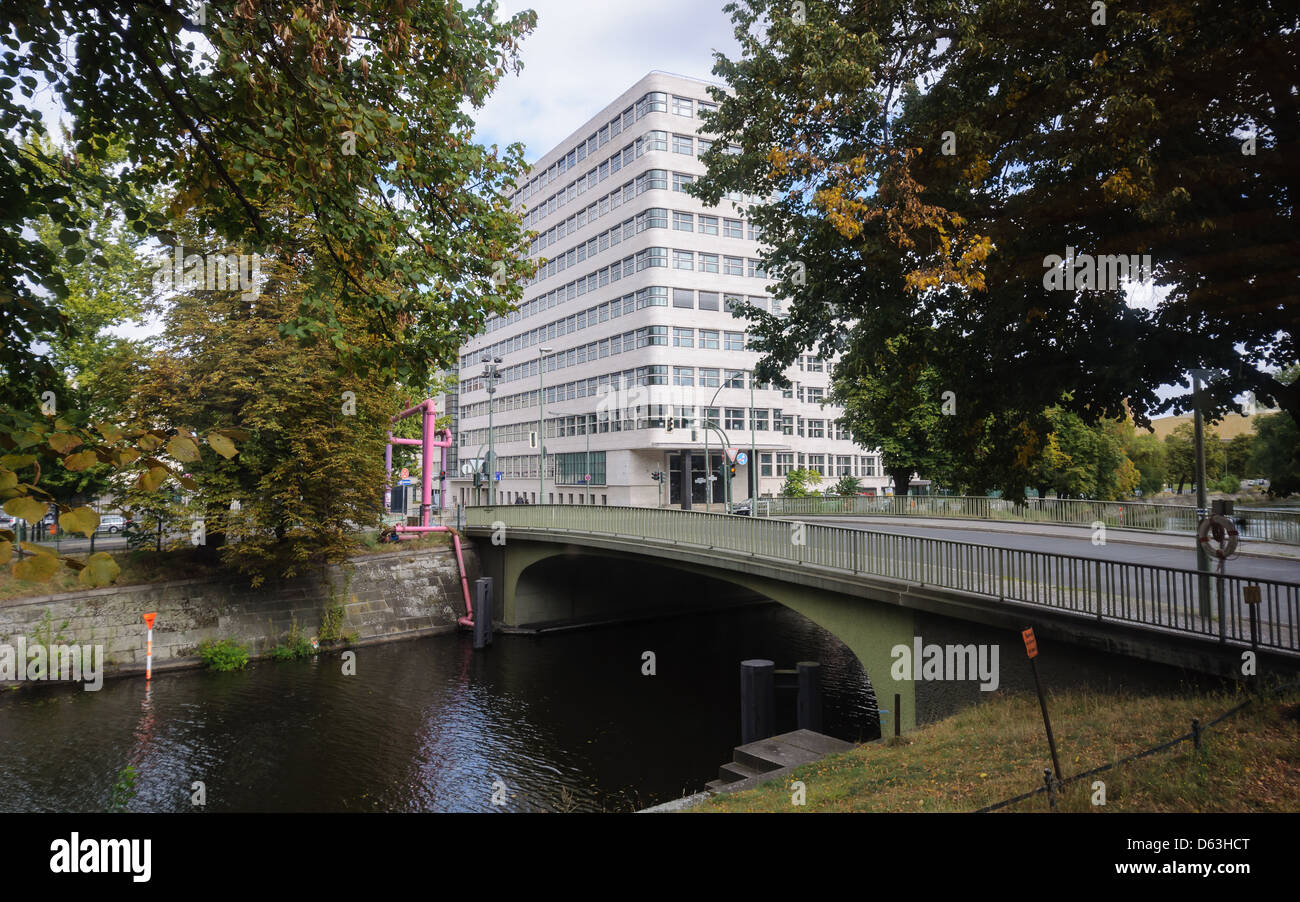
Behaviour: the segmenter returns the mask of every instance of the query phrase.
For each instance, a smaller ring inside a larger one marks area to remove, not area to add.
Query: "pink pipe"
[[[421,526],[411,527],[399,524],[394,527],[399,539],[406,533],[450,532],[452,536],[467,614],[457,619],[460,625],[472,628],[474,612],[470,597],[459,533],[450,527],[432,525],[432,476],[433,448],[439,448],[441,452],[439,511],[445,510],[446,484],[445,477],[447,450],[453,444],[450,430],[435,430],[436,412],[434,401],[430,398],[390,418],[394,422],[419,412],[423,415],[421,440],[396,438],[389,432],[385,458],[388,477],[391,483],[392,449],[394,444],[422,446],[422,489]]]
[[[447,532],[451,533],[458,566],[467,615],[457,619],[459,624],[472,628],[474,624],[473,617],[474,613],[468,587],[467,577],[463,560],[462,548],[459,534],[449,526],[430,526],[410,527],[399,524],[395,528],[399,535],[406,533],[420,533]]]

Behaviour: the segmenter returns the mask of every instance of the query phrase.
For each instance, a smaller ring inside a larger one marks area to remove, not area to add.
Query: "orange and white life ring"
[[[1221,514],[1214,514],[1201,521],[1198,527],[1197,534],[1198,541],[1206,546],[1206,552],[1220,559],[1226,559],[1236,551],[1239,541],[1239,535],[1236,525],[1231,518]]]

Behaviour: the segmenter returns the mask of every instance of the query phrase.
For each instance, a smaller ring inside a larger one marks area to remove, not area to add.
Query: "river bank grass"
[[[997,697],[899,738],[863,746],[797,769],[791,777],[740,793],[719,795],[693,809],[706,812],[970,812],[1043,786],[1043,769],[1052,765],[1036,695],[999,693]],[[1242,710],[1205,731],[1199,751],[1190,741],[1066,785],[1057,805],[1061,811],[1221,812],[1300,811],[1300,686],[1261,696]],[[1073,690],[1049,693],[1048,703],[1064,776],[1069,777],[1121,759],[1190,732],[1193,717],[1204,725],[1251,697],[1242,690],[1152,696]],[[1049,810],[1045,792],[1000,810],[1031,812]],[[806,806],[792,805],[791,781],[805,782]],[[1105,782],[1105,805],[1093,805],[1095,781]]]

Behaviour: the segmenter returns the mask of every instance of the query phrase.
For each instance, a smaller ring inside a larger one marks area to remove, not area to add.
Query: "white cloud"
[[[521,44],[522,73],[505,77],[482,110],[472,112],[479,126],[479,141],[504,145],[517,141],[525,143],[527,160],[534,162],[653,68],[693,77],[710,79],[715,49],[734,59],[740,54],[721,2],[714,5],[692,0],[662,0],[652,4],[600,3],[589,0],[505,0],[498,16],[499,21],[530,7],[538,13],[537,27]]]

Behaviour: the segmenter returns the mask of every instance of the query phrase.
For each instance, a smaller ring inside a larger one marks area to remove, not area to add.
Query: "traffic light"
[[[446,479],[446,471],[441,469],[440,474],[440,480],[445,481]]]
[[[666,425],[666,431],[670,433],[674,431],[675,423],[675,418],[671,416],[667,418]]]
[[[734,463],[729,466],[729,476],[734,477],[736,473],[736,468]]]
[[[662,477],[662,472],[656,471],[650,474],[652,479],[656,481],[660,481]]]
[[[482,473],[476,470],[473,475],[473,487],[476,489],[481,487],[482,483]]]

